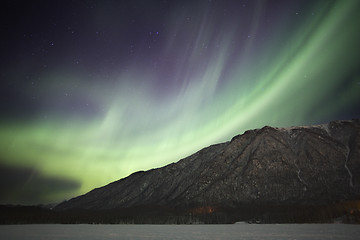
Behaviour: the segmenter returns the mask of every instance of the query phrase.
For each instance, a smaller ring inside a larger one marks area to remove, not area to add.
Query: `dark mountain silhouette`
[[[161,168],[138,172],[120,180],[103,187],[95,189],[86,194],[60,204],[54,209],[63,211],[73,209],[96,210],[143,208],[148,210],[147,205],[153,208],[182,209],[211,213],[216,212],[216,209],[238,209],[245,206],[254,206],[258,209],[267,206],[278,206],[298,206],[324,206],[346,201],[357,201],[360,196],[360,121],[355,119],[350,121],[336,121],[321,125],[284,128],[274,128],[266,126],[260,129],[250,130],[241,135],[236,136],[229,142],[213,145],[177,162]]]

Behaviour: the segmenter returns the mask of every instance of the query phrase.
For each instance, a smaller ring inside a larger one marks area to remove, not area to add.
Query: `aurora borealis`
[[[343,1],[209,1],[149,1],[124,1],[37,1],[31,2],[7,1],[2,8],[1,21],[2,37],[1,41],[0,152],[1,193],[0,204],[30,204],[58,202],[127,176],[136,171],[160,167],[179,160],[209,145],[230,140],[234,136],[247,130],[268,125],[281,127],[322,123],[338,119],[360,118],[360,13],[360,2],[355,0]]]

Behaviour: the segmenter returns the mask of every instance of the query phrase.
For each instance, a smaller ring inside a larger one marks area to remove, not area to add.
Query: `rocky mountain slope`
[[[235,207],[244,204],[254,203],[259,204],[327,204],[345,200],[357,200],[360,196],[360,119],[348,121],[335,121],[323,125],[283,128],[264,127],[260,129],[250,130],[241,135],[236,136],[229,142],[218,144],[205,148],[190,156],[177,162],[164,167],[147,171],[137,172],[127,177],[103,187],[95,189],[86,194],[61,203],[54,209],[58,210],[75,209],[83,209],[100,210],[146,206],[194,207],[218,206]]]

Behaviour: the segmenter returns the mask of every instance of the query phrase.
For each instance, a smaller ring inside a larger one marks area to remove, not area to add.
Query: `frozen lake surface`
[[[185,239],[192,240],[201,239],[205,240],[218,239],[234,240],[243,239],[268,239],[275,240],[286,239],[299,240],[304,239],[311,240],[338,239],[359,239],[360,233],[360,225],[328,224],[268,224],[264,225],[258,224],[208,225],[81,225],[71,225],[49,224],[43,225],[39,225],[0,225],[0,239],[15,240],[15,239],[24,240],[47,240],[84,239],[88,240],[113,239],[129,239],[133,240],[144,239],[156,239],[160,240],[167,239],[171,240],[176,239]]]

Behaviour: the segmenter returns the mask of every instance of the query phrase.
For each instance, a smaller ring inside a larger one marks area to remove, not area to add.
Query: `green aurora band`
[[[168,95],[159,97],[151,82],[156,81],[157,75],[148,67],[132,63],[128,71],[114,77],[114,82],[105,84],[87,83],[83,76],[65,72],[61,70],[44,73],[42,79],[51,79],[43,82],[37,92],[44,101],[56,103],[65,100],[57,94],[74,85],[79,87],[72,94],[90,98],[103,110],[94,117],[85,117],[75,113],[65,117],[56,108],[45,110],[32,120],[10,119],[2,118],[0,128],[0,156],[3,164],[36,168],[43,175],[75,180],[81,183],[81,187],[74,191],[54,193],[44,196],[44,202],[55,202],[81,194],[126,176],[136,171],[160,167],[185,157],[211,144],[227,141],[246,130],[267,125],[282,127],[312,123],[319,123],[348,107],[352,107],[360,101],[360,77],[357,70],[360,58],[359,47],[359,1],[339,1],[330,8],[313,15],[309,13],[302,25],[283,41],[277,40],[285,35],[280,28],[274,34],[272,39],[266,41],[266,46],[260,46],[258,55],[254,57],[249,53],[257,48],[250,37],[236,54],[233,49],[235,32],[229,27],[221,30],[212,29],[211,22],[205,13],[203,23],[192,30],[193,40],[182,46],[182,53],[178,57],[179,65],[171,77],[183,82],[180,89],[170,91]],[[199,64],[201,51],[196,48],[200,43],[207,42],[219,46],[213,49],[207,62]],[[169,39],[159,56],[164,58],[172,54],[179,42]],[[253,17],[252,29],[255,36],[262,9],[260,5]],[[173,20],[173,28],[184,27]],[[196,64],[200,65],[200,71],[190,67]],[[62,88],[52,83],[63,82]],[[344,85],[343,79],[353,79]],[[215,31],[221,31],[214,37]]]

